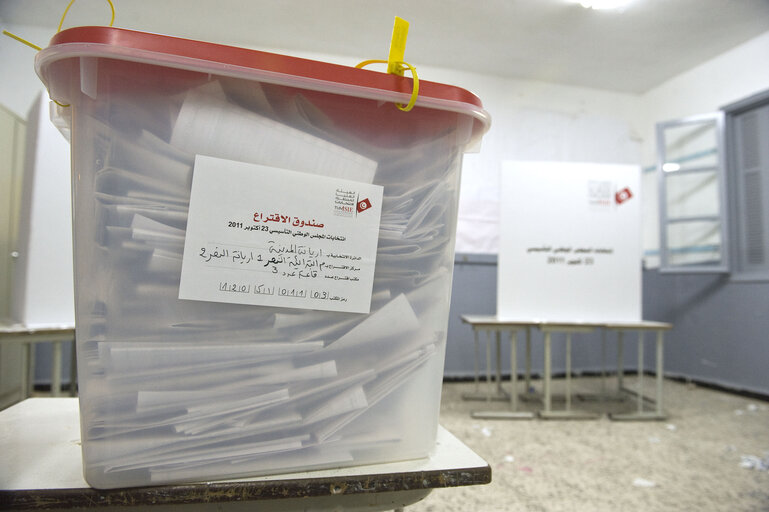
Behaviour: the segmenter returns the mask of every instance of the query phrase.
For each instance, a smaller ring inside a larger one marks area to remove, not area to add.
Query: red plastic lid
[[[200,72],[238,77],[306,89],[371,99],[407,103],[412,93],[412,78],[385,73],[230,46],[110,27],[76,27],[58,33],[52,38],[48,47],[39,52],[36,58],[36,70],[55,100],[56,85],[48,72],[51,65],[62,60],[79,57],[97,57],[124,60]],[[478,97],[464,89],[444,84],[420,80],[417,106],[468,114],[480,121],[479,132],[486,132],[490,119]]]

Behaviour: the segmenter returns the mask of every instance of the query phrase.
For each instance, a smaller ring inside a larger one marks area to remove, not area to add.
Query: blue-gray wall
[[[731,388],[769,395],[769,282],[733,282],[728,277],[703,274],[664,274],[652,270],[644,272],[644,310],[674,324],[674,329],[667,335],[666,350],[666,373],[682,376]]]
[[[675,327],[666,334],[665,353],[665,370],[667,374],[716,384],[738,390],[744,390],[769,395],[769,283],[733,282],[728,277],[704,274],[663,274],[655,270],[643,270],[643,319],[671,322]],[[460,255],[456,255],[444,375],[450,378],[468,378],[474,376],[474,343],[472,329],[460,319],[463,314],[496,314],[497,258],[491,255]],[[617,347],[613,335],[609,333],[604,352],[600,333],[575,335],[573,339],[573,367],[575,371],[599,372],[604,362],[609,370],[616,369]],[[50,344],[40,344],[37,348],[36,383],[50,383]],[[532,335],[532,365],[534,373],[541,373],[543,366],[542,334],[535,331]],[[553,346],[553,367],[556,372],[564,371],[565,348],[561,337],[556,337]],[[632,336],[625,345],[623,364],[626,370],[636,370],[636,340]],[[653,336],[647,335],[645,369],[654,370]],[[506,340],[502,345],[502,368],[505,375],[510,373],[510,344]],[[69,380],[69,352],[64,346],[62,378],[65,383]],[[482,334],[480,341],[480,366],[482,374],[485,370],[485,338]],[[519,373],[523,371],[524,345],[521,339],[518,349]]]
[[[665,335],[665,370],[668,375],[686,377],[731,388],[769,395],[769,283],[732,282],[729,277],[706,274],[662,274],[656,270],[643,270],[643,319],[671,322],[675,327]],[[471,377],[474,373],[473,331],[459,319],[464,314],[494,314],[496,310],[496,257],[487,255],[456,255],[445,368],[446,377]],[[573,366],[575,371],[599,371],[604,360],[610,370],[615,369],[617,353],[613,335],[609,334],[606,350],[602,352],[601,334],[574,335]],[[533,370],[540,373],[543,366],[541,334],[533,333]],[[623,366],[630,370],[636,369],[636,345],[634,337],[625,346]],[[563,371],[565,351],[563,343],[553,342],[553,371]],[[645,369],[654,370],[653,336],[648,334],[645,353]],[[509,342],[504,342],[502,373],[509,374]],[[485,369],[485,338],[481,335],[481,372]],[[519,373],[523,362],[523,343],[518,342]]]

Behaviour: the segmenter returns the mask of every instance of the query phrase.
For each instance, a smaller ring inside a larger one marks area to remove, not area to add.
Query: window
[[[730,213],[732,220],[732,256],[733,262],[732,277],[736,280],[769,280],[769,91],[725,107],[728,151]]]
[[[724,155],[724,116],[722,111],[673,121],[657,123],[659,207],[660,211],[660,272],[729,272],[729,254]]]

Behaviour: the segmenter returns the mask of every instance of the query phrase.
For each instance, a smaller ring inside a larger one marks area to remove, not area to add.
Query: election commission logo
[[[362,200],[357,203],[357,213],[361,213],[371,208],[373,206],[368,198]]]

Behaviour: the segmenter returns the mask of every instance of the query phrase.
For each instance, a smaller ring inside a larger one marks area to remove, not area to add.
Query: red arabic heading
[[[317,223],[315,219],[310,220],[304,220],[295,216],[283,215],[275,213],[266,216],[262,213],[256,211],[253,216],[253,221],[266,223],[269,222],[274,222],[278,223],[289,224],[295,227],[308,227],[324,228],[324,223]]]

